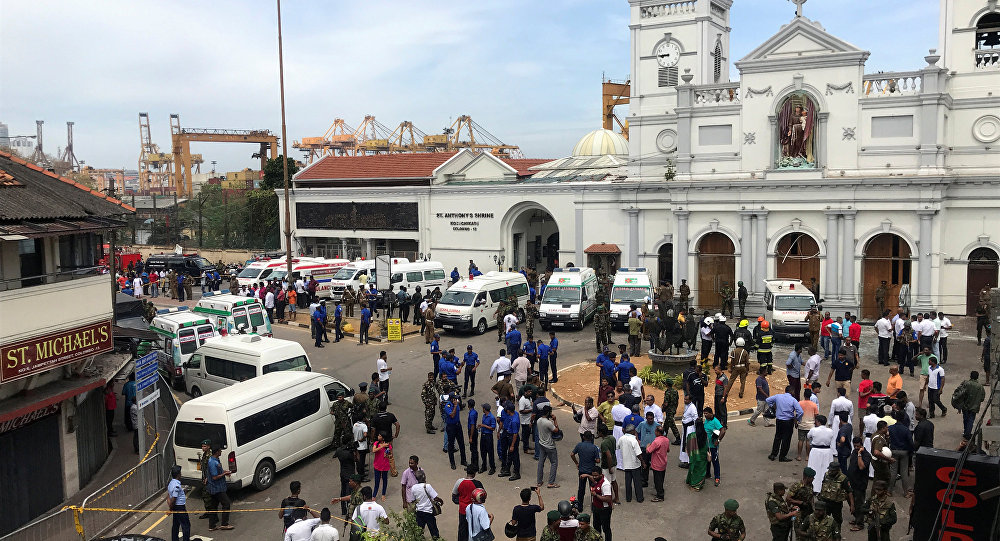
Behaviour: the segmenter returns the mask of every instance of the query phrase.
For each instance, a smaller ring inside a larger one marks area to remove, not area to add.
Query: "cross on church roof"
[[[802,12],[803,6],[807,0],[791,0],[795,5],[796,3],[796,17],[800,17],[802,16]]]

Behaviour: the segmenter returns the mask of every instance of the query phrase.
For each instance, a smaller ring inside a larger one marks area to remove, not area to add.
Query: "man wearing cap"
[[[445,416],[447,439],[447,445],[450,464],[453,471],[457,468],[454,455],[456,442],[460,452],[460,462],[463,467],[467,467],[465,443],[463,435],[460,411],[461,407],[457,394],[451,394],[447,403],[443,403],[443,411]]]
[[[421,391],[421,400],[424,407],[425,429],[428,434],[435,434],[436,430],[433,424],[435,409],[439,392],[433,372],[428,372],[427,379],[423,385]]]
[[[179,530],[183,532],[183,541],[190,541],[190,534],[191,526],[189,517],[186,508],[186,495],[180,481],[181,465],[174,465],[171,469],[171,479],[168,484],[166,489],[169,509],[172,513],[171,540],[177,540],[178,536]]]
[[[840,530],[836,522],[831,516],[827,514],[827,505],[822,501],[816,501],[814,512],[801,521],[796,533],[799,538],[815,541],[837,541],[841,539],[840,534]]]
[[[201,442],[201,452],[199,456],[199,470],[202,474],[202,482],[201,491],[204,508],[207,509],[211,504],[211,496],[208,490],[208,463],[211,456],[211,440],[206,439]],[[198,519],[208,519],[208,513],[203,513]]]
[[[337,390],[336,396],[336,400],[330,407],[335,423],[333,444],[337,446],[344,444],[348,436],[351,432],[350,411],[350,405],[345,398],[345,394],[343,390]]]
[[[597,531],[597,530],[591,527],[591,516],[586,513],[582,513],[577,516],[577,519],[579,525],[574,535],[574,541],[601,541],[602,539],[601,535]]]
[[[849,505],[849,510],[853,514],[855,510],[852,488],[848,479],[841,469],[838,461],[834,460],[829,463],[827,474],[825,474],[817,500],[817,504],[824,503],[829,514],[835,522],[839,533],[843,518],[843,505],[846,500]]]
[[[798,516],[801,520],[813,513],[815,493],[813,491],[813,484],[816,473],[815,470],[809,467],[804,467],[801,480],[793,484],[785,498],[788,503],[800,509]]]
[[[558,529],[561,518],[559,511],[555,510],[551,510],[546,515],[547,524],[543,529],[539,541],[559,541],[560,539],[558,532]]]
[[[469,344],[463,358],[461,367],[464,369],[464,377],[462,397],[463,399],[475,394],[475,379],[477,368],[480,363],[478,354],[473,351],[473,346]],[[471,383],[471,393],[470,390],[470,381]]]
[[[772,536],[772,541],[788,541],[791,532],[793,527],[793,519],[799,514],[799,508],[788,505],[784,498],[786,488],[784,484],[780,482],[774,482],[772,492],[768,493],[765,502],[765,510],[770,523],[770,529]]]
[[[738,281],[738,292],[737,292],[740,315],[741,318],[745,317],[745,307],[748,297],[748,290],[744,285],[743,281]]]
[[[510,480],[516,480],[520,478],[520,460],[517,445],[521,427],[520,418],[515,408],[513,401],[508,400],[503,404],[504,410],[501,420],[503,429],[500,434],[499,449],[501,457],[501,466],[500,477],[510,476]],[[513,466],[513,474],[511,469]]]
[[[713,366],[721,366],[724,371],[728,367],[728,359],[729,347],[733,340],[733,331],[726,323],[726,319],[724,315],[720,315],[716,319],[715,323],[712,327],[712,335],[716,351],[713,361]]]
[[[342,485],[341,496],[331,499],[331,504],[340,503],[343,516],[352,516],[356,507],[365,501],[361,493],[361,487],[362,477],[354,473],[348,477],[345,484],[343,473],[343,463],[342,466]]]
[[[730,356],[731,360],[731,373],[728,386],[725,390],[726,396],[730,392],[738,377],[740,381],[739,397],[743,399],[746,379],[749,371],[749,352],[746,348],[746,343],[745,338],[741,337],[736,339],[735,343],[736,347]]]
[[[808,324],[810,345],[818,351],[819,347],[819,338],[822,320],[822,318],[817,308],[814,305],[810,310],[805,319]]]
[[[755,340],[757,348],[757,359],[760,366],[766,368],[768,376],[773,373],[773,362],[772,347],[774,340],[774,336],[769,322],[765,320],[760,322],[758,327],[759,331]]]
[[[724,502],[724,512],[713,517],[708,528],[707,533],[713,538],[725,541],[744,541],[746,534],[746,529],[742,519],[737,513],[739,503],[733,499],[729,499]]]

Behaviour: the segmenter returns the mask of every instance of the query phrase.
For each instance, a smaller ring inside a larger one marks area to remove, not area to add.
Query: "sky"
[[[627,0],[368,0],[363,2],[286,0],[282,3],[287,129],[290,156],[302,157],[290,144],[303,137],[321,136],[337,117],[356,127],[367,113],[392,129],[406,119],[428,134],[439,133],[464,113],[505,143],[519,145],[526,158],[555,158],[568,155],[578,138],[601,125],[601,77],[629,78],[629,8]],[[0,122],[8,123],[11,135],[35,134],[35,119],[45,120],[45,150],[51,155],[66,142],[66,121],[74,121],[75,155],[92,167],[135,167],[139,154],[138,112],[149,112],[153,139],[165,153],[170,151],[169,113],[178,113],[184,128],[268,129],[281,136],[275,2],[234,0],[149,2],[106,0],[100,2],[0,0]],[[871,53],[865,72],[919,70],[928,49],[937,47],[939,0],[811,0],[804,6],[804,15],[821,23],[827,31]],[[794,5],[786,0],[735,0],[730,21],[732,28],[730,58],[738,60],[780,29],[794,14]],[[205,155],[204,173],[214,159],[219,173],[260,165],[250,157],[255,145],[195,143],[191,151]]]

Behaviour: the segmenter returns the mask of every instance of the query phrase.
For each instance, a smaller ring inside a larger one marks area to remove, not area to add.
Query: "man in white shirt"
[[[947,318],[943,312],[939,312],[940,323],[938,337],[938,341],[940,353],[939,358],[942,365],[947,363],[948,357],[948,352],[947,343],[948,333],[952,328],[952,323],[949,318]]]
[[[512,375],[514,382],[515,393],[527,382],[528,374],[530,367],[530,361],[523,355],[519,355],[511,364]]]
[[[632,502],[633,487],[637,502],[642,503],[644,499],[643,495],[641,477],[641,463],[642,450],[635,435],[635,427],[630,424],[625,429],[625,433],[618,439],[616,447],[621,456],[619,467],[624,470],[625,474],[626,502]]]
[[[877,333],[879,345],[877,361],[882,365],[889,365],[889,348],[890,342],[893,332],[893,324],[888,320],[889,310],[885,310],[881,318],[876,321],[875,326]]]
[[[810,387],[812,383],[816,382],[819,378],[819,371],[822,359],[822,356],[820,355],[815,347],[810,346],[808,350],[810,356],[806,361],[804,367],[805,382],[806,387]]]
[[[682,417],[682,435],[681,439],[682,443],[679,447],[679,467],[683,468],[687,468],[689,464],[689,459],[685,444],[688,434],[694,430],[694,424],[698,417],[698,412],[696,406],[685,393],[684,399],[685,407]]]
[[[645,404],[643,412],[644,417],[646,413],[653,412],[654,418],[654,423],[658,425],[662,425],[664,421],[664,414],[661,407],[655,404],[655,400],[653,395],[648,395],[645,400]]]
[[[636,368],[632,367],[630,370],[629,388],[632,396],[638,399],[632,403],[637,403],[643,399],[643,380],[637,375]]]
[[[284,541],[309,541],[314,527],[318,525],[321,521],[316,512],[310,509],[308,511],[315,518],[306,519],[307,509],[301,508],[297,508],[292,511],[292,515],[294,522],[285,530]]]
[[[519,419],[521,427],[521,438],[524,452],[528,452],[533,439],[531,427],[531,420],[533,408],[533,392],[527,391],[519,398],[517,407],[519,415]],[[517,387],[514,391],[517,392]]]
[[[835,434],[839,432],[840,419],[837,412],[844,411],[848,413],[848,422],[852,422],[854,405],[852,401],[846,397],[846,388],[837,388],[838,396],[832,402],[827,424],[832,427]]]
[[[491,367],[490,374],[489,373],[490,378],[498,381],[502,379],[511,372],[511,360],[506,355],[506,349],[501,349],[499,358],[495,360]]]
[[[368,448],[368,426],[361,418],[352,425],[352,432],[360,460],[358,462],[358,474],[364,476],[365,472],[366,457]]]
[[[611,414],[614,425],[613,431],[612,433],[617,442],[624,434],[623,427],[623,422],[626,417],[631,414],[631,410],[623,404],[619,403],[611,408]],[[622,454],[620,448],[616,452],[616,461],[618,465],[618,469],[623,469],[622,462]]]
[[[133,290],[133,294],[135,298],[142,298],[143,290],[143,282],[141,277],[137,277],[133,279],[132,284]]]
[[[513,313],[508,313],[503,319],[505,329],[505,333],[511,331],[519,322],[517,316]]]
[[[934,337],[937,331],[932,321],[926,318],[922,314],[918,316],[918,320],[920,336],[920,345],[922,350],[925,346],[933,350],[933,343]]]
[[[941,396],[945,382],[945,374],[943,368],[939,365],[936,357],[931,357],[929,363],[928,388],[929,405],[928,408],[929,413],[928,418],[935,418],[935,406],[940,407],[942,418],[946,415],[947,411],[946,407],[941,403]]]
[[[320,514],[320,522],[313,530],[309,539],[311,541],[339,541],[339,534],[336,528],[330,523],[331,517],[331,513],[328,508],[324,508]]]
[[[389,380],[391,372],[391,368],[387,364],[387,354],[385,350],[381,351],[377,360],[377,368],[379,383],[379,390],[384,393],[382,399],[385,405],[391,405],[389,398]]]
[[[351,520],[353,522],[360,518],[368,532],[379,532],[381,523],[388,523],[388,516],[385,510],[382,506],[375,502],[375,498],[370,487],[366,486],[361,488],[361,495],[366,500],[354,510]]]
[[[941,327],[941,321],[938,313],[932,312],[933,319],[930,321],[933,323],[935,330],[935,336],[932,347],[932,353],[940,359],[941,357],[939,347],[939,335]]]

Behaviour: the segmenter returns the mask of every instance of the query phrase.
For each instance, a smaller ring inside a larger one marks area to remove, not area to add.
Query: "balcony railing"
[[[640,7],[640,19],[663,17],[694,13],[696,9],[697,0],[685,0],[681,1],[674,1],[650,6]]]
[[[875,98],[879,97],[916,95],[920,93],[922,88],[922,72],[913,72],[888,72],[865,75],[863,79],[863,89],[864,97]]]
[[[980,49],[975,51],[976,69],[984,71],[991,70],[1000,70],[1000,49]]]
[[[73,280],[103,274],[105,269],[102,265],[93,267],[83,267],[51,273],[38,275],[4,279],[0,279],[0,291],[5,291],[47,284],[51,284]]]
[[[695,106],[728,105],[735,105],[740,103],[740,86],[738,82],[713,85],[704,85],[698,86],[693,89],[693,102]]]

